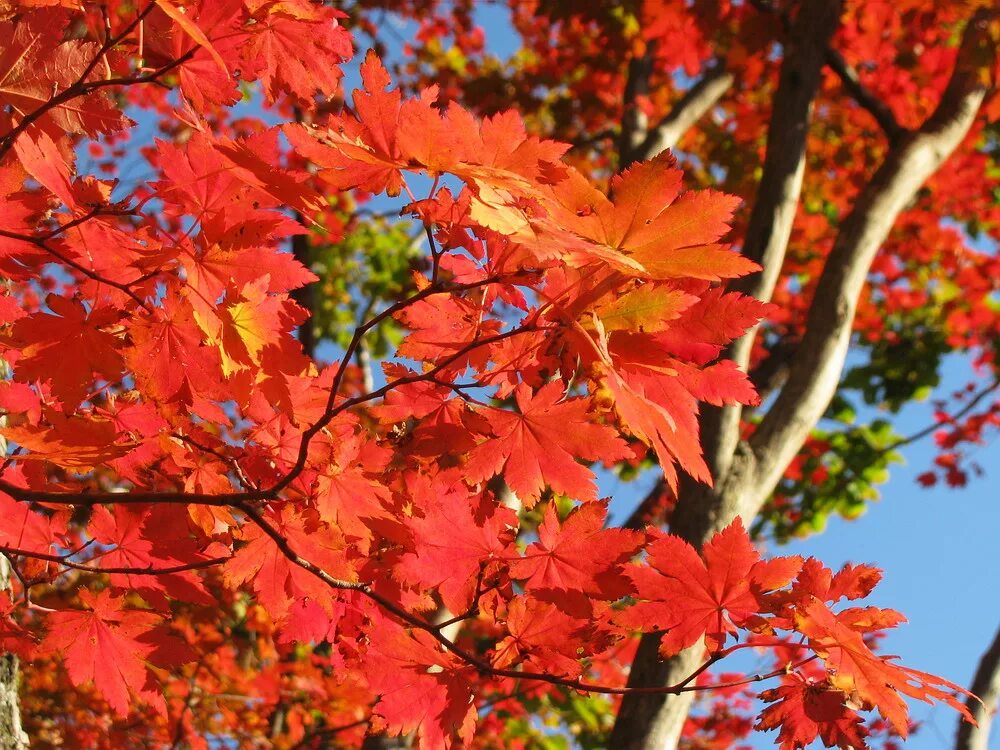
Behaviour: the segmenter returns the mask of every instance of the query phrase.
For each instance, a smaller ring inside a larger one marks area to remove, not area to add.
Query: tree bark
[[[19,661],[16,655],[3,652],[0,656],[0,750],[26,750],[29,746],[29,739],[22,726],[22,721],[19,696]],[[0,555],[0,590],[10,590],[10,571],[9,562],[6,557]]]
[[[638,98],[648,94],[653,64],[653,49],[648,49],[645,54],[629,61],[624,92],[622,125],[618,140],[618,170],[622,171],[639,159],[638,152],[648,133],[648,118],[637,103]]]
[[[708,410],[701,422],[706,455],[716,481],[714,489],[683,480],[670,530],[698,547],[740,515],[748,523],[758,512],[828,406],[842,374],[857,304],[873,259],[900,212],[967,134],[990,86],[983,76],[984,63],[993,59],[983,13],[968,23],[954,73],[936,111],[919,130],[904,137],[894,146],[842,224],[819,281],[810,310],[803,342],[792,358],[787,381],[748,442],[739,441],[739,411]],[[764,272],[749,281],[747,289],[767,299],[775,286],[798,198],[805,140],[804,128],[812,96],[800,88],[801,82],[818,84],[826,45],[836,26],[837,14],[826,0],[805,0],[788,41],[779,89],[774,106],[775,117],[798,116],[794,122],[772,121],[772,134],[783,130],[801,146],[798,151],[789,148],[789,142],[770,137],[764,180],[770,163],[774,180],[759,189],[753,216],[745,251],[764,266]],[[623,701],[609,744],[622,750],[671,750],[677,746],[691,700],[689,696],[627,695]],[[656,658],[660,634],[647,634],[642,640],[629,677],[629,686],[671,685],[685,678],[700,662],[704,654],[696,648],[664,663]],[[748,357],[751,333],[734,351],[738,360]]]
[[[292,249],[294,257],[307,268],[311,267],[311,256],[309,238],[307,234],[292,236]],[[315,308],[315,284],[310,283],[291,291],[292,299],[313,315]],[[298,330],[300,342],[306,355],[312,357],[317,343],[311,316],[300,325]]]
[[[644,140],[630,152],[631,161],[640,161],[652,158],[666,150],[674,147],[683,135],[689,129],[717,103],[731,87],[736,79],[726,68],[724,61],[716,60],[693,86],[685,92],[666,117],[649,129]]]
[[[823,413],[835,393],[845,361],[858,300],[866,282],[870,265],[899,215],[928,178],[936,172],[969,132],[981,105],[991,87],[985,61],[994,59],[995,52],[986,27],[986,15],[979,13],[967,25],[955,70],[935,111],[922,126],[890,149],[882,165],[859,195],[851,212],[843,221],[816,288],[801,343],[791,364],[787,381],[748,443],[755,459],[755,489],[739,512],[751,518],[765,501]]]
[[[18,657],[14,654],[0,652],[0,750],[26,750],[29,746],[29,738],[23,729],[19,695],[20,679]],[[5,555],[0,555],[0,591],[12,591],[10,562]],[[10,373],[6,362],[0,359],[0,379],[6,379]],[[8,448],[6,438],[0,435],[0,455],[6,455]],[[6,416],[0,416],[0,426],[6,425]]]
[[[988,750],[991,723],[997,710],[1000,697],[1000,628],[998,628],[992,643],[982,657],[970,688],[971,692],[979,698],[967,698],[966,705],[978,724],[974,725],[959,716],[955,750]]]
[[[765,299],[770,296],[779,275],[797,206],[804,172],[806,139],[812,103],[820,83],[827,46],[839,22],[841,3],[827,0],[805,0],[791,29],[774,102],[762,181],[757,192],[744,245],[744,254],[761,264],[764,270],[749,282],[753,292]],[[625,750],[657,750],[676,747],[692,701],[691,693],[673,696],[641,694],[625,696],[611,736],[611,746]],[[699,547],[721,519],[735,515],[733,503],[690,481],[682,481],[679,498],[691,500],[677,506],[671,530]],[[628,685],[632,687],[676,684],[693,671],[704,657],[703,649],[697,646],[668,661],[661,661],[657,655],[661,634],[644,635],[630,671]],[[740,413],[739,409],[715,410],[703,417],[702,434],[706,457],[715,478],[730,473],[739,430]],[[749,342],[733,356],[739,362],[749,357]],[[685,519],[684,509],[694,510]]]

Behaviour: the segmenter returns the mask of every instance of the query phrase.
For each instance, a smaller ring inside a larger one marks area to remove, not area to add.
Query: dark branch
[[[870,113],[884,132],[891,145],[897,143],[908,131],[899,124],[891,110],[884,101],[876,96],[863,85],[856,71],[848,65],[842,54],[836,49],[828,48],[826,52],[826,63],[839,78],[845,91],[864,109]]]

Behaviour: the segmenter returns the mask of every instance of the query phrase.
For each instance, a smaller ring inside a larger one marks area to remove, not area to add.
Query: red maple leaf
[[[457,483],[450,486],[440,480],[432,481],[424,480],[410,489],[424,515],[414,517],[406,523],[413,535],[413,551],[403,556],[398,569],[400,577],[407,581],[427,587],[439,587],[443,604],[456,613],[466,610],[472,602],[478,576],[490,561],[501,561],[509,557],[517,526],[516,516],[509,508],[498,506],[486,497],[477,500],[470,497],[463,484]]]
[[[145,396],[163,404],[174,402],[189,405],[199,399],[212,399],[225,400],[231,394],[225,389],[221,366],[221,356],[218,348],[204,345],[201,331],[196,324],[193,310],[188,300],[169,294],[164,299],[163,306],[152,315],[137,315],[130,318],[128,328],[133,345],[126,350],[126,360]]]
[[[26,424],[19,426],[0,428],[0,434],[15,442],[27,451],[22,460],[36,461],[43,460],[59,466],[84,472],[123,455],[135,444],[122,442],[123,437],[116,429],[112,422],[99,416],[87,415],[64,416],[60,411],[48,410],[43,421],[36,425]]]
[[[492,664],[499,668],[507,668],[518,663],[528,663],[531,668],[551,674],[578,677],[582,671],[578,644],[591,641],[588,620],[574,618],[555,605],[528,597],[515,597],[509,604],[506,621],[508,635],[498,643],[492,656]]]
[[[4,493],[0,493],[0,516],[5,520],[0,529],[0,547],[7,549],[16,549],[51,554],[53,546],[57,545],[61,534],[65,532],[65,519],[62,514],[52,517],[41,514],[32,509],[29,504],[16,501]],[[9,482],[13,477],[4,475]]]
[[[256,525],[250,524],[241,530],[242,539],[246,542],[224,566],[225,578],[232,586],[250,582],[256,594],[275,620],[280,621],[286,617],[293,602],[308,599],[323,603],[327,608],[332,607],[327,584],[289,559],[266,532]],[[267,520],[281,535],[296,552],[320,567],[331,577],[348,582],[357,580],[357,573],[346,557],[343,537],[338,529],[320,521],[315,510],[286,507],[268,515]]]
[[[60,91],[75,83],[88,67],[100,48],[97,43],[74,40],[62,42],[67,16],[57,12],[35,12],[20,21],[0,23],[0,70],[5,71],[0,83],[0,103],[20,120],[45,106],[56,91]],[[72,133],[94,133],[116,131],[129,123],[104,90],[99,90],[85,97],[77,97],[49,109],[43,120],[51,121],[61,130]],[[91,66],[89,80],[99,75]]]
[[[341,11],[306,2],[286,3],[277,4],[260,3],[242,53],[243,65],[260,81],[269,100],[273,102],[289,92],[308,102],[317,92],[329,96],[337,92],[342,74],[339,64],[352,56],[351,34],[337,20],[347,16]]]
[[[714,243],[729,230],[729,222],[739,198],[712,191],[699,191],[685,194],[678,200],[683,175],[668,152],[647,162],[637,164],[613,178],[611,200],[575,172],[553,187],[557,203],[552,215],[564,226],[573,226],[578,234],[617,252],[626,254],[630,262],[637,263],[638,275],[654,279],[695,278],[713,281],[742,276],[759,269],[755,263]]]
[[[591,599],[614,600],[630,592],[630,584],[621,566],[635,555],[644,541],[642,533],[626,529],[605,529],[604,524],[607,510],[603,503],[593,502],[577,507],[560,523],[555,506],[550,504],[538,529],[538,541],[528,546],[523,557],[513,560],[510,565],[510,576],[515,579],[524,579],[524,588],[537,598],[558,603],[562,607],[588,616],[592,605]]]
[[[52,294],[47,297],[46,303],[53,314],[41,312],[22,318],[15,323],[11,337],[22,352],[15,369],[15,377],[22,382],[49,381],[54,395],[62,401],[64,410],[68,413],[79,405],[93,385],[95,372],[112,381],[117,380],[122,373],[123,361],[119,351],[120,341],[105,329],[120,320],[120,313],[113,308],[105,307],[88,311],[79,301]]]
[[[130,693],[161,712],[167,711],[163,696],[153,686],[155,682],[147,663],[154,653],[162,666],[164,661],[175,664],[193,658],[178,640],[154,629],[161,623],[161,617],[151,612],[122,609],[123,599],[106,590],[95,594],[82,588],[79,595],[89,610],[61,610],[48,616],[49,633],[40,646],[43,651],[62,653],[71,681],[78,686],[91,681],[118,716],[127,716],[131,707]]]
[[[972,721],[969,710],[957,694],[970,695],[967,690],[942,678],[894,664],[886,657],[876,656],[865,642],[861,630],[856,627],[857,609],[836,615],[819,599],[813,598],[797,608],[795,617],[796,629],[808,638],[809,645],[823,660],[830,674],[830,681],[833,686],[877,708],[882,717],[889,721],[897,733],[905,739],[909,732],[908,710],[902,694],[933,704],[935,700],[947,703]],[[883,627],[882,622],[899,622],[899,614],[888,610],[875,620],[875,628]],[[863,629],[867,630],[869,623],[862,623]]]
[[[338,188],[357,187],[376,194],[385,191],[391,196],[399,195],[402,185],[401,169],[404,163],[397,141],[402,96],[399,90],[385,91],[390,83],[389,75],[373,51],[369,51],[360,68],[363,90],[354,90],[353,99],[358,117],[331,118],[329,130],[316,133],[321,139],[314,138],[314,133],[301,126],[286,126],[284,132],[295,149],[304,157],[312,161],[323,170],[322,176]]]
[[[482,348],[459,354],[479,339],[495,335],[502,329],[500,321],[486,317],[484,308],[477,301],[450,296],[436,295],[409,306],[397,315],[397,319],[411,330],[396,351],[400,356],[415,360],[434,361],[454,358],[448,369],[459,371],[470,365],[480,370],[484,369],[489,356]]]
[[[644,630],[665,630],[659,651],[666,658],[692,645],[703,637],[710,651],[720,650],[728,633],[733,633],[760,610],[759,596],[763,593],[784,587],[796,576],[803,562],[800,557],[783,557],[762,561],[759,553],[753,546],[739,517],[730,526],[715,535],[704,547],[703,557],[690,545],[678,537],[653,530],[653,540],[647,546],[649,565],[630,568],[628,572],[636,587],[639,602],[621,613],[618,619],[622,624]]]
[[[777,740],[782,750],[797,750],[805,747],[819,736],[826,747],[851,748],[864,748],[868,731],[858,713],[847,705],[850,701],[850,695],[823,682],[815,683],[793,674],[784,678],[782,686],[764,691],[759,696],[762,700],[773,704],[763,710],[754,728],[761,731],[780,729]]]
[[[404,734],[416,731],[418,750],[444,750],[457,746],[464,746],[471,738],[475,727],[477,714],[472,699],[471,670],[454,655],[444,651],[429,633],[419,630],[409,633],[397,624],[380,616],[374,622],[364,663],[364,670],[371,688],[380,698],[374,710],[384,720],[389,733]]]
[[[130,506],[116,507],[113,511],[103,506],[97,506],[87,529],[95,541],[114,548],[101,552],[94,562],[95,567],[165,568],[198,562],[205,559],[187,533],[187,512],[182,508]],[[164,593],[178,600],[208,604],[212,602],[200,579],[190,570],[168,574],[152,575],[110,574],[110,580],[113,586],[137,592],[151,604],[162,611],[168,609]],[[163,543],[165,538],[171,539],[169,544]]]
[[[595,500],[597,496],[593,471],[578,463],[577,459],[613,461],[628,455],[626,444],[610,427],[593,422],[590,417],[591,405],[588,399],[563,399],[563,387],[560,381],[552,381],[533,395],[527,385],[521,384],[514,391],[520,414],[491,408],[483,413],[492,425],[495,438],[489,439],[470,452],[466,466],[467,478],[473,482],[483,481],[501,472],[510,487],[528,508],[540,498],[543,488],[548,485],[557,492],[582,500]]]

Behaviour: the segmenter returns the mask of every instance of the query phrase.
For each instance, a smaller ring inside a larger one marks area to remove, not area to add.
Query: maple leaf
[[[233,175],[259,194],[268,197],[258,205],[286,206],[303,213],[310,213],[324,207],[325,203],[315,190],[309,173],[303,169],[292,167],[281,169],[282,154],[281,137],[284,132],[282,128],[274,127],[238,139],[214,138],[212,144],[213,148],[227,159]],[[257,211],[251,203],[243,202],[239,207],[241,213],[251,212],[251,219],[262,223],[287,218],[274,211]],[[244,231],[244,225],[234,221],[224,237]]]
[[[278,548],[273,539],[259,527],[251,524],[242,528],[240,536],[245,543],[223,567],[225,578],[230,585],[249,583],[272,617],[279,622],[287,616],[292,604],[305,598],[320,602],[327,608],[331,606],[328,585],[294,563]],[[345,554],[345,543],[339,530],[321,521],[315,510],[287,507],[268,515],[267,519],[297,553],[321,568],[331,577],[350,582],[357,580],[357,573]]]
[[[591,640],[587,620],[574,618],[553,604],[519,596],[511,600],[508,609],[506,623],[508,635],[496,645],[491,661],[497,668],[507,668],[516,663],[525,662],[536,668],[549,674],[577,677],[583,672],[577,644]]]
[[[759,270],[759,266],[749,259],[731,250],[724,244],[709,244],[675,248],[663,254],[655,241],[652,247],[648,245],[632,253],[631,257],[642,265],[652,279],[675,279],[692,278],[715,282],[731,278],[741,277]]]
[[[284,316],[295,307],[284,295],[270,295],[267,291],[271,281],[266,274],[237,288],[234,284],[228,287],[225,300],[217,306],[199,306],[194,313],[195,320],[206,335],[207,342],[217,347],[221,356],[222,375],[227,378],[234,374],[261,365],[265,347],[272,346],[281,340],[280,334],[285,331]]]
[[[171,3],[161,2],[158,8],[146,18],[145,51],[150,64],[168,64],[173,60],[186,59],[179,67],[180,89],[196,110],[203,111],[209,105],[234,105],[240,97],[237,75],[229,72],[241,68],[240,53],[248,35],[241,30],[243,19],[243,4],[235,0],[189,3],[182,12]]]
[[[736,253],[728,251],[724,245],[712,244],[729,230],[729,221],[740,200],[735,197],[708,190],[688,192],[667,207],[653,219],[633,233],[631,240],[631,256],[644,266],[654,279],[693,278],[715,281],[742,276],[761,269],[756,263]]]
[[[73,187],[72,178],[74,155],[61,143],[53,139],[48,132],[36,127],[32,127],[14,141],[14,150],[25,171],[41,185],[71,209],[78,209],[78,204]]]
[[[647,284],[629,292],[620,297],[597,308],[596,313],[600,318],[606,331],[624,330],[653,333],[664,329],[686,309],[698,302],[698,297],[686,293],[680,290]]]
[[[630,586],[621,566],[637,553],[644,540],[641,532],[625,529],[605,529],[604,525],[607,509],[603,503],[593,502],[577,507],[560,523],[555,507],[550,504],[538,529],[538,541],[528,546],[523,556],[510,562],[510,576],[515,579],[524,579],[524,589],[538,599],[554,602],[575,612],[590,613],[592,597],[612,601],[629,592]]]
[[[248,179],[249,171],[240,169],[232,160],[229,152],[239,152],[237,145],[224,140],[217,140],[206,133],[198,133],[181,146],[165,141],[157,141],[155,159],[165,179],[154,183],[158,197],[167,202],[167,212],[188,214],[203,225],[210,240],[220,240],[231,228],[240,227],[246,222],[263,218],[281,218],[272,211],[263,210],[278,204],[275,199]]]
[[[535,504],[546,484],[557,492],[583,500],[596,500],[596,490],[593,471],[577,463],[577,459],[598,460],[614,460],[627,454],[626,445],[610,427],[592,422],[589,418],[591,406],[589,399],[563,399],[563,385],[559,380],[544,385],[535,395],[524,383],[515,389],[515,397],[520,414],[494,409],[482,412],[492,426],[495,438],[486,441],[470,452],[466,470],[468,481],[480,482],[502,472],[507,483],[528,508]]]
[[[14,654],[23,659],[28,660],[34,657],[35,642],[30,632],[21,626],[12,618],[18,603],[13,600],[9,591],[0,591],[0,645],[6,653]]]
[[[317,92],[329,97],[337,92],[342,74],[338,64],[352,57],[351,35],[337,20],[347,16],[341,11],[312,4],[299,3],[293,8],[291,3],[262,3],[254,14],[250,32],[242,51],[243,66],[259,79],[270,102],[274,102],[288,92],[305,101],[310,101]]]
[[[132,346],[125,350],[125,358],[141,390],[146,397],[165,404],[175,402],[187,405],[208,399],[226,400],[231,394],[225,387],[221,371],[221,354],[217,347],[203,345],[202,334],[195,321],[194,312],[188,300],[168,294],[154,314],[133,316],[126,322]]]
[[[124,364],[119,349],[119,339],[104,329],[118,322],[121,313],[109,306],[88,311],[80,301],[50,294],[45,301],[54,314],[39,312],[20,319],[15,323],[11,333],[12,343],[22,351],[15,370],[15,377],[22,382],[37,380],[50,383],[53,394],[62,401],[63,409],[68,413],[79,405],[93,385],[95,372],[107,380],[114,381],[120,377]]]
[[[46,105],[54,94],[74,84],[87,70],[101,47],[95,42],[75,40],[61,42],[66,18],[62,13],[30,13],[18,22],[0,22],[0,70],[4,71],[0,81],[0,104],[10,108],[19,120]],[[84,97],[77,97],[50,108],[42,119],[69,133],[87,133],[92,135],[119,130],[130,123],[104,91],[95,91]],[[89,81],[99,76],[96,70],[90,70]]]
[[[106,590],[95,594],[83,589],[78,596],[90,610],[62,610],[50,614],[47,619],[49,632],[40,647],[44,651],[61,651],[71,681],[78,686],[91,681],[119,717],[127,716],[131,707],[130,694],[165,714],[166,706],[163,697],[154,687],[154,679],[146,663],[156,653],[161,657],[168,654],[175,662],[192,658],[176,640],[153,629],[161,623],[161,617],[151,612],[122,609],[123,599]]]
[[[763,691],[759,696],[762,700],[773,704],[763,710],[754,728],[760,731],[780,729],[777,740],[782,750],[796,750],[806,747],[819,736],[826,747],[851,748],[864,748],[868,731],[858,713],[847,705],[850,701],[850,695],[825,683],[815,683],[793,674],[784,678],[780,687]]]
[[[717,356],[721,347],[742,335],[751,327],[767,316],[774,307],[747,296],[734,292],[727,293],[721,287],[711,289],[700,295],[700,301],[684,310],[659,337],[660,341],[680,356],[703,363]],[[700,345],[709,345],[707,358],[691,354]]]
[[[0,433],[29,452],[20,456],[20,460],[35,461],[47,461],[53,464],[77,471],[88,471],[123,455],[133,446],[120,441],[121,437],[111,421],[100,417],[76,415],[66,416],[58,412],[48,411],[44,423],[0,428]]]
[[[439,587],[443,603],[453,612],[465,611],[472,602],[478,574],[490,561],[502,561],[509,557],[517,523],[516,515],[508,508],[496,505],[484,497],[477,501],[469,497],[468,492],[460,482],[447,486],[440,479],[434,482],[426,479],[410,488],[424,515],[412,517],[407,524],[413,536],[413,550],[402,557],[397,574],[407,581],[430,587]]]
[[[759,402],[759,397],[753,385],[745,373],[731,360],[723,360],[707,367],[699,368],[671,358],[666,365],[676,371],[678,380],[696,400],[719,406],[740,404],[756,406]]]
[[[810,595],[825,602],[834,603],[843,598],[854,600],[867,597],[881,580],[882,574],[880,570],[868,565],[847,564],[836,574],[815,558],[809,558],[804,563],[791,592],[792,598]]]
[[[387,507],[390,500],[390,492],[378,479],[377,473],[382,455],[365,437],[357,419],[340,417],[325,428],[332,434],[330,458],[318,475],[314,500],[321,519],[341,530],[345,537],[367,554],[370,543],[375,535],[373,529],[385,523],[394,523],[393,514]]]
[[[277,253],[262,247],[253,247],[242,249],[225,249],[219,245],[213,245],[201,253],[186,253],[181,260],[187,273],[187,282],[200,298],[218,300],[230,284],[239,288],[265,277],[269,280],[266,289],[270,293],[286,292],[317,280],[317,276],[307,269],[289,253]]]
[[[485,316],[481,305],[472,300],[442,295],[436,295],[409,306],[396,315],[397,319],[411,330],[397,349],[397,355],[415,360],[434,361],[453,357],[478,339],[495,335],[501,331],[502,322]],[[470,364],[477,369],[485,369],[487,354],[481,349],[474,349],[456,359],[448,366],[460,371]]]
[[[760,593],[784,587],[794,579],[802,565],[800,557],[786,557],[763,561],[751,542],[741,520],[737,519],[705,544],[702,558],[690,544],[678,537],[653,530],[652,540],[646,547],[650,566],[636,566],[627,570],[636,588],[639,602],[621,613],[618,618],[622,624],[644,630],[665,630],[659,652],[667,658],[694,644],[704,636],[709,651],[719,651],[728,633],[733,633],[760,610]]]
[[[338,188],[357,187],[375,194],[385,191],[390,196],[398,195],[402,186],[401,168],[404,164],[397,142],[398,124],[402,98],[399,90],[385,91],[390,83],[388,73],[373,51],[369,51],[360,68],[363,90],[354,90],[353,98],[358,119],[350,117],[332,118],[328,131],[317,133],[321,140],[317,140],[312,132],[301,126],[285,126],[284,132],[292,146],[304,157],[312,161],[323,170],[322,177]]]
[[[661,373],[610,369],[603,381],[604,388],[613,401],[615,410],[623,426],[633,435],[655,451],[668,486],[676,490],[677,482],[676,462],[694,479],[710,484],[712,480],[698,443],[697,407],[692,396],[672,378]],[[656,389],[647,393],[647,383]]]
[[[164,568],[199,562],[205,559],[189,536],[186,521],[186,511],[167,507],[149,508],[138,506],[116,507],[113,512],[104,506],[98,506],[94,510],[88,529],[93,539],[101,544],[112,548],[101,552],[93,564],[98,567]],[[169,609],[165,594],[178,600],[208,605],[214,601],[192,570],[154,576],[115,573],[109,576],[112,585],[127,590],[136,591],[152,605],[163,611]],[[170,538],[170,544],[165,544],[162,538]]]
[[[47,517],[32,510],[29,504],[16,501],[5,493],[0,493],[0,514],[5,520],[0,530],[0,547],[40,552],[44,554],[51,554],[52,548],[58,544],[61,536],[66,530],[64,519],[57,517]]]
[[[830,674],[830,681],[833,686],[846,693],[857,696],[866,703],[875,706],[883,718],[890,722],[896,732],[905,739],[909,732],[908,710],[902,694],[931,704],[936,700],[946,703],[963,714],[967,719],[973,720],[969,710],[957,694],[970,695],[967,690],[942,678],[891,663],[890,657],[877,657],[865,643],[861,632],[852,625],[857,612],[849,610],[839,615],[834,613],[820,600],[812,598],[796,609],[795,619],[796,629],[808,638],[809,647],[822,658]],[[894,623],[899,621],[898,617],[890,616],[887,622]],[[879,617],[876,624],[885,622],[887,618]]]
[[[570,149],[570,144],[540,138],[528,134],[521,116],[514,110],[506,110],[485,118],[477,125],[471,114],[452,103],[448,109],[448,120],[454,131],[454,137],[463,141],[462,152],[468,161],[489,168],[499,174],[510,172],[531,181],[546,184],[556,183],[567,175],[567,168],[562,162],[562,156]],[[463,175],[463,165],[458,165],[455,170],[456,174]]]
[[[228,74],[228,69],[225,61],[200,26],[187,14],[186,9],[178,8],[169,0],[155,0],[157,7],[167,15],[191,40],[196,45],[204,50],[213,60],[224,74]]]
[[[418,750],[445,750],[466,745],[471,739],[476,723],[477,713],[472,700],[471,670],[452,654],[444,652],[429,633],[419,630],[408,633],[396,623],[381,617],[374,622],[364,663],[364,670],[370,687],[380,698],[374,709],[385,722],[389,732],[395,734],[417,733]]]
[[[613,179],[611,189],[614,199],[609,199],[574,172],[552,188],[558,207],[553,210],[556,220],[566,226],[573,226],[580,235],[626,256],[627,260],[637,265],[639,275],[655,279],[698,278],[713,281],[742,276],[760,268],[754,263],[713,243],[729,230],[729,220],[740,199],[712,191],[689,192],[678,199],[682,175],[669,152],[648,161],[634,165]]]

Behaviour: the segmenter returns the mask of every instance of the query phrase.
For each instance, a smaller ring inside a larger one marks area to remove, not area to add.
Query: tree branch
[[[836,390],[847,354],[857,301],[866,282],[870,265],[901,211],[966,136],[991,85],[984,81],[984,62],[993,61],[995,53],[987,31],[986,14],[979,11],[967,25],[955,69],[936,110],[921,128],[893,147],[843,223],[815,290],[802,341],[785,385],[749,441],[756,464],[753,492],[744,498],[740,511],[746,518],[755,515],[827,407]]]
[[[891,110],[883,101],[873,94],[862,84],[856,70],[848,65],[842,54],[829,46],[825,52],[825,63],[839,78],[846,92],[855,100],[857,104],[870,113],[885,133],[891,146],[909,131],[900,126]],[[787,33],[791,25],[787,12],[782,11],[764,0],[750,0],[751,4],[762,13],[780,15],[782,25]]]
[[[983,400],[1000,387],[1000,375],[997,375],[958,410],[952,414],[948,415],[946,421],[937,421],[907,436],[894,441],[881,449],[879,453],[887,453],[918,441],[940,429],[946,424],[957,421],[972,412]]]
[[[319,566],[298,554],[288,540],[253,507],[236,505],[237,509],[241,511],[274,542],[281,554],[293,564],[308,572],[333,589],[353,591],[368,598],[410,627],[427,632],[447,650],[483,675],[541,682],[567,687],[584,692],[615,695],[648,694],[683,694],[714,689],[718,686],[703,686],[691,684],[694,678],[704,670],[700,660],[680,679],[671,685],[646,687],[620,687],[588,682],[580,679],[561,677],[541,672],[513,669],[498,668],[459,646],[444,635],[440,626],[408,611],[372,589],[367,583],[347,581],[333,577]],[[709,657],[712,664],[739,650],[771,646],[778,647],[808,648],[808,643],[795,644],[776,638],[770,644],[757,639],[751,642],[737,643]],[[785,666],[767,673],[756,674],[724,684],[729,687],[758,682],[785,674],[791,669],[795,669],[814,659],[814,654],[789,666]]]
[[[733,285],[735,289],[766,302],[770,300],[783,268],[785,255],[798,207],[806,160],[806,145],[813,103],[822,81],[826,50],[839,24],[842,2],[813,1],[803,3],[787,35],[787,45],[772,108],[762,177],[755,196],[743,245],[743,254],[760,265],[763,270],[744,278]],[[710,466],[718,477],[726,472],[739,440],[742,408],[733,406],[707,411],[703,430]],[[756,326],[733,344],[728,355],[742,370],[747,368],[757,330]]]
[[[55,563],[69,569],[98,574],[148,575],[153,576],[164,575],[203,569],[223,564],[228,561],[229,557],[208,558],[190,563],[183,563],[167,567],[143,566],[131,566],[103,567],[86,563],[79,563],[68,559],[72,555],[55,555],[24,549],[9,547],[0,547],[0,554],[24,557]]]
[[[908,131],[899,124],[892,111],[883,100],[879,98],[866,88],[861,82],[857,72],[846,61],[839,51],[831,47],[826,50],[826,63],[839,78],[844,89],[861,107],[870,113],[884,132],[890,144],[895,145]]]
[[[691,127],[722,98],[734,83],[735,77],[727,69],[723,60],[715,60],[705,71],[701,78],[683,94],[665,117],[648,131],[645,137],[632,153],[632,160],[640,161],[649,159],[668,149],[673,148],[687,130]]]
[[[651,42],[643,55],[631,59],[628,64],[623,104],[623,119],[618,141],[618,172],[623,171],[640,158],[636,151],[647,136],[648,119],[637,103],[638,98],[648,94],[650,78],[652,73],[654,48]]]
[[[974,725],[959,716],[955,750],[988,750],[990,727],[1000,699],[1000,629],[998,629],[990,646],[981,659],[969,690],[974,694],[966,699],[966,706],[979,725]]]
[[[272,487],[247,491],[214,494],[181,492],[137,491],[122,492],[50,491],[26,488],[0,478],[0,490],[21,502],[39,502],[68,505],[169,503],[214,506],[234,506],[245,503],[277,498],[304,470],[310,441],[339,414],[352,407],[378,399],[401,386],[420,381],[430,380],[453,363],[478,348],[539,329],[536,320],[545,308],[539,308],[532,319],[516,328],[494,335],[477,339],[458,349],[425,372],[398,378],[377,389],[352,398],[336,401],[346,371],[363,336],[382,321],[404,308],[430,296],[479,288],[499,281],[500,277],[491,276],[468,283],[429,287],[384,309],[355,330],[354,336],[343,356],[334,377],[323,414],[302,435],[296,461]]]

